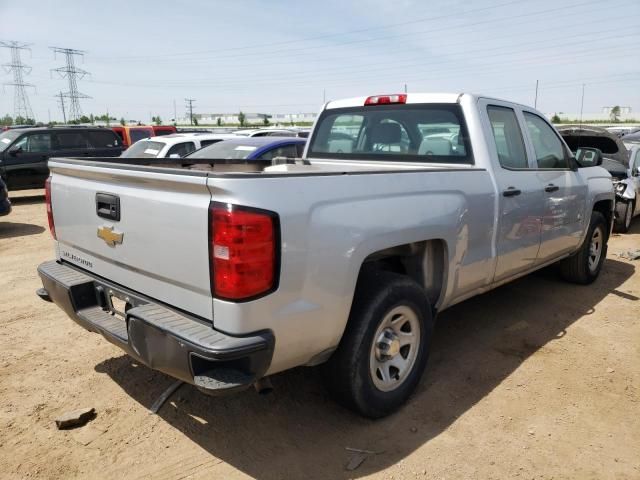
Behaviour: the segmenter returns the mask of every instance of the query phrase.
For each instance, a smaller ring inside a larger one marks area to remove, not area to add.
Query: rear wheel
[[[631,200],[630,202],[618,201],[616,204],[616,220],[614,226],[614,230],[619,233],[627,233],[630,227],[632,218],[633,216],[634,204]]]
[[[587,235],[582,245],[577,253],[565,259],[561,263],[561,271],[564,278],[569,281],[581,284],[590,284],[598,277],[604,261],[606,257],[608,236],[607,223],[602,213],[595,211],[592,215]]]
[[[406,276],[383,271],[373,270],[364,272],[359,280],[348,324],[338,349],[324,366],[324,376],[328,389],[339,403],[367,417],[378,418],[390,414],[402,405],[412,393],[419,382],[426,365],[433,325],[430,307],[423,288]]]

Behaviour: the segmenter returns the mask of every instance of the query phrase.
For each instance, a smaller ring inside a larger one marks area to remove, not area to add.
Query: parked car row
[[[184,133],[176,133],[175,126],[117,126],[110,128],[76,126],[26,127],[8,129],[0,133],[0,175],[9,190],[19,190],[43,187],[46,179],[49,175],[48,160],[53,157],[117,157],[123,153],[125,158],[177,158],[182,157],[215,143],[230,139],[267,138],[266,142],[254,145],[236,145],[235,153],[230,154],[234,158],[243,155],[249,158],[265,157],[271,151],[292,156],[301,156],[303,146],[306,140],[298,137],[306,132],[301,129],[270,129],[244,130],[227,134],[204,133],[200,132]],[[278,140],[286,137],[295,141],[282,143]],[[217,154],[215,150],[210,155]]]
[[[196,133],[175,133],[164,136],[156,136],[139,140],[127,149],[121,156],[125,158],[178,158],[186,156],[196,150],[229,138],[237,138],[232,134]]]
[[[262,130],[244,131],[225,134],[203,133],[178,133],[160,137],[153,137],[140,140],[127,149],[122,155],[123,158],[175,158],[188,157],[218,159],[246,159],[251,160],[260,159],[265,160],[280,156],[293,158],[302,156],[306,139],[298,137],[295,131],[287,130],[264,129]]]

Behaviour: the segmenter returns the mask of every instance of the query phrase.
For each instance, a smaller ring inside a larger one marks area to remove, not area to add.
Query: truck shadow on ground
[[[205,396],[189,385],[183,385],[160,410],[159,416],[212,455],[255,478],[336,478],[365,476],[395,464],[446,429],[509,376],[531,355],[561,355],[562,347],[555,347],[555,341],[563,337],[568,327],[583,316],[593,314],[598,303],[634,274],[634,265],[610,259],[606,261],[601,277],[591,286],[581,286],[563,283],[553,269],[547,269],[465,302],[448,310],[440,316],[427,372],[416,392],[404,408],[390,417],[376,421],[361,418],[337,406],[323,390],[318,369],[302,368],[273,376],[274,393],[261,397],[252,389],[233,396],[214,398]],[[173,379],[143,367],[133,368],[131,357],[123,356],[107,360],[96,366],[96,371],[106,373],[133,398],[148,408]],[[351,455],[344,448],[348,447],[384,452],[367,459],[357,470],[349,472],[344,469]]]
[[[0,219],[0,239],[4,239],[39,234],[45,231],[44,227],[37,225],[23,223],[9,222]]]

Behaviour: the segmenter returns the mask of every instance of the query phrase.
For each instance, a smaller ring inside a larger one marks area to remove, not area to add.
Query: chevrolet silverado
[[[295,367],[322,365],[328,388],[338,401],[366,417],[381,417],[394,411],[412,394],[426,367],[435,315],[459,302],[558,261],[563,278],[583,285],[595,281],[602,267],[613,222],[614,193],[610,174],[585,156],[576,159],[552,125],[536,110],[519,104],[472,94],[408,94],[374,96],[327,102],[316,121],[302,159],[245,160],[239,159],[122,159],[97,161],[62,158],[51,159],[46,191],[47,216],[55,242],[56,259],[38,266],[43,285],[37,295],[60,306],[76,323],[103,336],[143,364],[191,384],[212,395],[265,384],[269,375]]]

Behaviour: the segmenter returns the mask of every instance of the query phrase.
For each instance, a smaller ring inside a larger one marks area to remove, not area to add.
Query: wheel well
[[[427,296],[432,307],[436,306],[443,290],[445,261],[445,245],[443,241],[434,239],[395,246],[373,253],[367,257],[363,263],[360,275],[365,267],[379,269],[409,276],[425,289]]]
[[[610,200],[602,200],[594,203],[593,211],[597,211],[603,214],[607,222],[607,235],[611,230],[613,219],[613,202]]]

